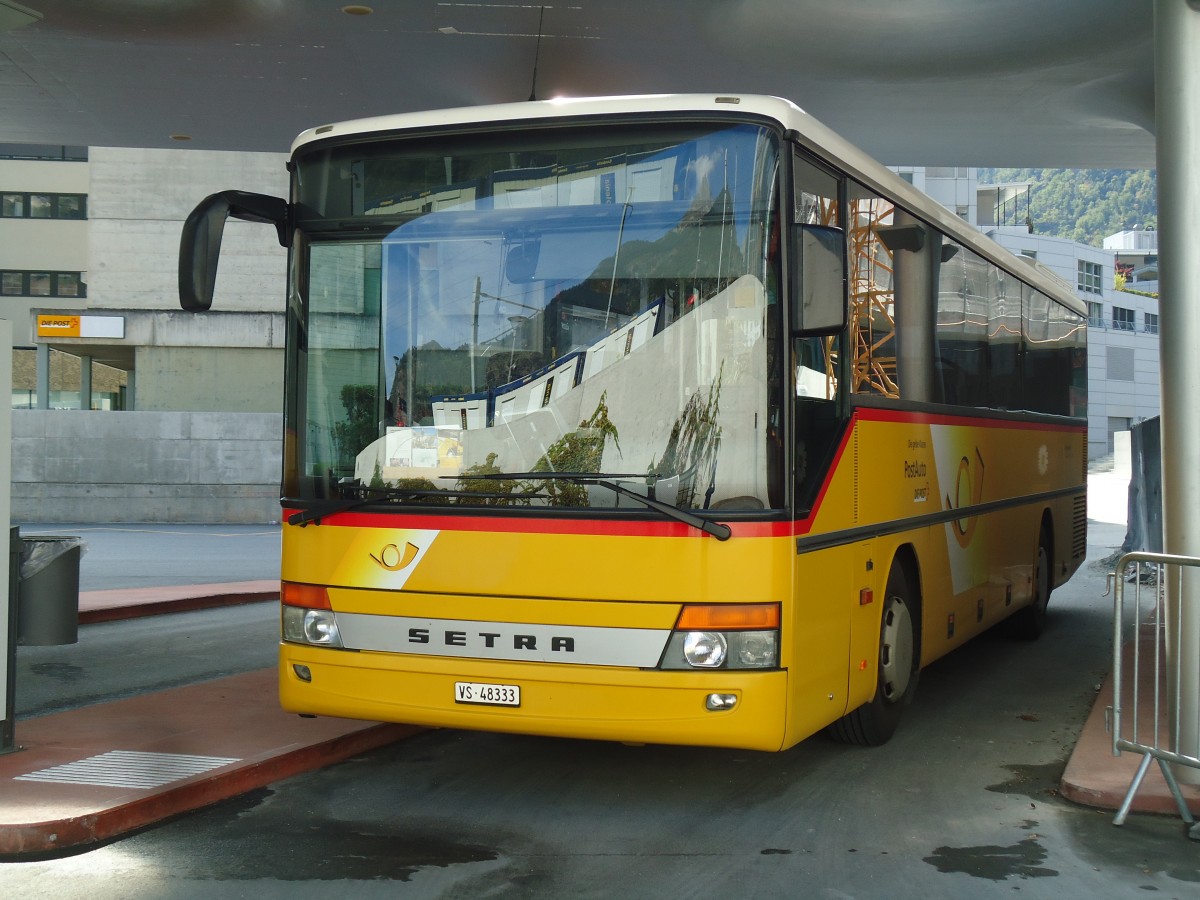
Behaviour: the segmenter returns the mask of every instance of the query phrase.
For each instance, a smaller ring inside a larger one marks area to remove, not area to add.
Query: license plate
[[[464,682],[456,682],[454,688],[455,693],[454,698],[456,703],[462,703],[516,707],[520,705],[520,687],[516,685]]]

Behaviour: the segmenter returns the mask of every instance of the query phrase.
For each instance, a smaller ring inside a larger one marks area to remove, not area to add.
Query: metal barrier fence
[[[1177,650],[1182,620],[1181,604],[1167,604],[1167,584],[1173,584],[1172,597],[1182,596],[1183,571],[1187,568],[1200,568],[1200,559],[1159,553],[1133,552],[1122,555],[1109,579],[1114,581],[1113,704],[1110,709],[1113,755],[1126,751],[1144,756],[1113,821],[1115,825],[1123,824],[1152,760],[1156,760],[1185,823],[1192,825],[1188,836],[1200,839],[1200,825],[1196,825],[1170,765],[1200,768],[1200,758],[1183,750],[1178,706],[1183,674],[1182,659]],[[1128,655],[1124,650],[1127,640],[1130,644]]]

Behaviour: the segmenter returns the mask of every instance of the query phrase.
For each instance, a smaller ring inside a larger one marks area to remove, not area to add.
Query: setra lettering
[[[538,639],[536,635],[514,634],[507,636],[499,632],[478,632],[474,633],[458,630],[448,630],[436,633],[427,628],[411,627],[407,633],[407,640],[409,644],[434,645],[438,642],[434,634],[439,634],[441,645],[447,647],[469,647],[477,641],[482,643],[483,649],[495,649],[505,646],[511,637],[511,646],[514,651],[538,652]],[[572,654],[576,652],[575,638],[570,636],[550,636],[549,641],[550,652]]]

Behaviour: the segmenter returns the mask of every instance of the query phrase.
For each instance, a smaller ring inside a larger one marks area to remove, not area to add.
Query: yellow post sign
[[[77,315],[44,314],[37,317],[37,337],[81,337],[81,317]]]

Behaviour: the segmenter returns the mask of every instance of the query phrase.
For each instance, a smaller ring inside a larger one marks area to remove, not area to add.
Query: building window
[[[1158,314],[1144,313],[1144,328],[1147,333],[1156,334],[1158,333]]]
[[[1136,315],[1134,310],[1115,306],[1113,308],[1113,328],[1119,330],[1126,330],[1131,331],[1135,330],[1135,321]]]
[[[55,272],[4,270],[0,272],[0,296],[47,297],[86,297],[86,285],[81,272]]]
[[[0,217],[9,218],[70,219],[78,220],[87,218],[86,208],[87,194],[70,194],[15,192],[2,192],[0,196]]]
[[[1088,325],[1092,327],[1102,327],[1104,323],[1103,318],[1103,307],[1102,303],[1089,301],[1087,304],[1088,316]]]
[[[1098,294],[1102,293],[1102,280],[1103,266],[1098,263],[1087,262],[1083,260],[1077,260],[1077,288],[1082,291]]]
[[[10,143],[0,143],[0,159],[25,160],[84,161],[88,161],[88,148],[84,146],[50,145],[40,144]]]

